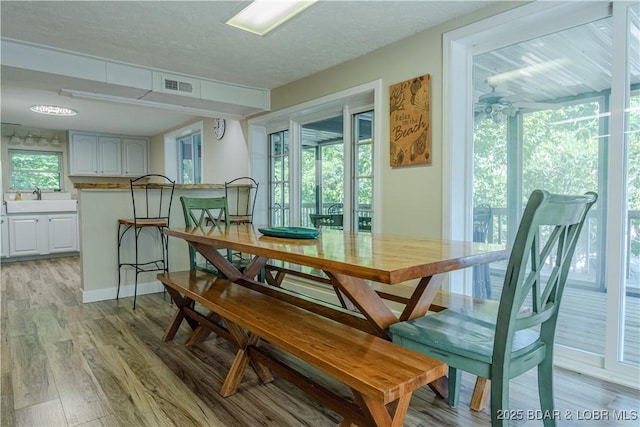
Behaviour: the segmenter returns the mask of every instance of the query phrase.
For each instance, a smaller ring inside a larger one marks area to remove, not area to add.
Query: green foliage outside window
[[[553,192],[579,194],[588,191],[602,191],[599,187],[599,162],[602,156],[606,156],[607,144],[619,144],[621,141],[610,141],[607,135],[602,136],[600,127],[604,120],[598,103],[594,101],[571,105],[555,110],[547,110],[523,114],[522,120],[522,166],[521,189],[524,205],[528,194],[536,188],[543,188]],[[491,120],[482,120],[476,124],[474,134],[474,205],[487,204],[493,208],[507,208],[507,165],[508,159],[507,120],[495,123]],[[640,95],[634,94],[630,99],[630,106],[627,153],[628,168],[627,185],[627,200],[629,212],[640,211]],[[640,221],[634,219],[631,223],[631,254],[640,256],[640,240],[637,236],[640,232]]]
[[[41,151],[9,150],[10,174],[10,189],[16,191],[32,191],[37,187],[43,190],[57,190],[62,188],[62,169],[61,171],[62,156],[62,152]]]

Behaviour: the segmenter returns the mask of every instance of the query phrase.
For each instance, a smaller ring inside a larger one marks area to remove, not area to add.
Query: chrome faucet
[[[42,200],[41,188],[40,190],[37,186],[36,188],[32,194],[35,194],[37,198],[37,200]]]

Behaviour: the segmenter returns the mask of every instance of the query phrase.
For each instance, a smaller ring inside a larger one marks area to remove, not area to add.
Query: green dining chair
[[[390,326],[393,342],[446,362],[449,366],[449,404],[453,407],[457,406],[460,386],[460,370],[491,380],[491,414],[493,426],[508,426],[509,380],[537,366],[539,396],[542,413],[553,414],[552,360],[555,330],[559,305],[581,229],[589,210],[598,198],[593,192],[580,196],[555,195],[538,189],[531,194],[520,223],[507,267],[503,288],[496,316],[471,309],[452,308],[408,321],[396,323]],[[553,416],[543,420],[546,427],[556,425]]]
[[[223,222],[228,224],[228,216],[227,201],[226,197],[199,198],[181,196],[180,201],[182,206],[184,217],[186,227],[215,227]],[[217,269],[208,262],[203,263],[198,261],[197,252],[193,247],[189,246],[190,269],[195,270],[200,270],[220,275]],[[233,258],[229,249],[226,255],[228,260],[233,262]]]

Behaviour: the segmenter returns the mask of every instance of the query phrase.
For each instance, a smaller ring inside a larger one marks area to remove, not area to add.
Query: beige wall
[[[389,167],[389,111],[388,102],[383,102],[382,118],[386,118],[382,124],[382,134],[376,136],[378,147],[382,152],[382,169],[381,173],[382,199],[380,205],[382,212],[382,232],[433,237],[441,237],[442,217],[442,87],[443,78],[442,43],[443,33],[525,3],[519,2],[501,2],[470,15],[455,20],[411,37],[315,75],[275,89],[271,94],[272,110],[276,111],[376,80],[381,78],[383,89],[382,94],[383,100],[388,100],[388,86],[423,74],[431,74],[431,121],[432,165],[395,168]]]

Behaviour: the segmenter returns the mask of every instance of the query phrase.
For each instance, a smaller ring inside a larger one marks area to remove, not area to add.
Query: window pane
[[[181,183],[190,184],[197,184],[202,182],[202,157],[201,136],[200,132],[180,138],[178,141],[180,177]]]
[[[343,202],[344,192],[344,163],[343,120],[342,115],[326,119],[306,124],[301,129],[302,157],[300,174],[302,178],[301,187],[301,216],[303,224],[308,222],[310,214],[324,214],[330,205]]]
[[[358,164],[358,168],[357,173],[361,176],[371,176],[373,172],[372,166],[373,152],[373,144],[366,144],[357,146],[358,154],[357,152]]]
[[[274,133],[269,135],[270,153],[270,206],[270,225],[274,225],[283,226],[288,225],[288,206],[287,179],[288,163],[289,159],[287,154],[288,136],[288,131],[283,131]]]
[[[62,184],[61,161],[62,153],[58,152],[15,150],[9,150],[10,166],[10,188],[13,190],[32,191],[37,187],[43,190],[56,190],[62,188]]]

